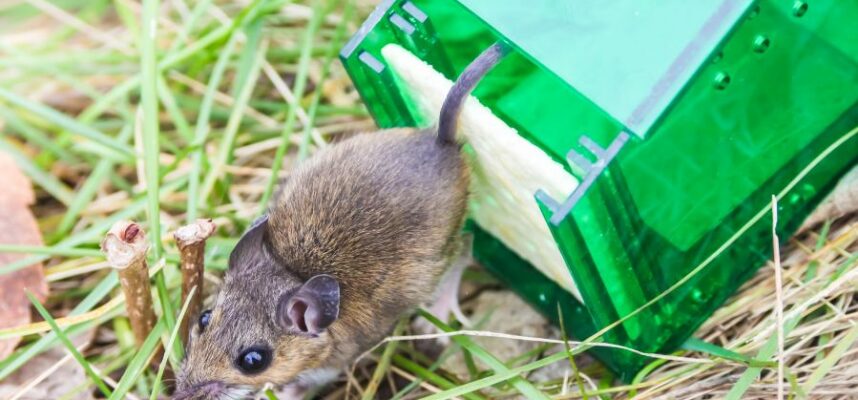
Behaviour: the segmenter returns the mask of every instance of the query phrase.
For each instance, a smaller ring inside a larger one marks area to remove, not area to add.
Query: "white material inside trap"
[[[474,156],[469,160],[472,168],[470,214],[477,224],[580,300],[580,295],[534,198],[534,193],[539,189],[543,189],[554,198],[566,198],[578,184],[576,179],[540,149],[520,136],[474,97],[470,97],[465,103],[459,122],[457,135],[459,140],[469,144],[474,149]],[[381,50],[383,56],[411,97],[413,104],[426,121],[436,122],[444,99],[453,84],[430,66],[400,46],[390,43]]]

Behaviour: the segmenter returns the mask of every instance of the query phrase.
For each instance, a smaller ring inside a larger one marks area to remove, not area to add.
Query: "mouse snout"
[[[192,400],[215,399],[219,398],[227,392],[227,387],[223,382],[213,381],[206,381],[185,388],[180,387],[176,394],[173,396],[173,400]]]

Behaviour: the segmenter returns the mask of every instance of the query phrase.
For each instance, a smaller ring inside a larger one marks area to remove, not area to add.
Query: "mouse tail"
[[[481,79],[503,59],[509,53],[510,49],[507,45],[501,42],[497,42],[484,51],[468,65],[458,78],[448,93],[441,108],[438,126],[437,143],[442,144],[454,144],[458,123],[458,118],[465,101]]]

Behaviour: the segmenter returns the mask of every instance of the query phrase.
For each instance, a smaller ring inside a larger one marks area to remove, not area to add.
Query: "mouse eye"
[[[272,356],[271,351],[267,349],[259,347],[252,347],[242,352],[236,361],[237,366],[244,374],[253,374],[261,372],[267,368],[270,364]]]
[[[207,311],[203,311],[199,318],[199,326],[201,332],[205,327],[209,325],[211,318],[211,314],[212,314],[211,310],[205,310]]]

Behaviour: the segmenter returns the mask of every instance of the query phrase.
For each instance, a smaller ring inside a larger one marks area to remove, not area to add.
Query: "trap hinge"
[[[535,197],[552,212],[549,222],[555,226],[560,224],[572,210],[575,205],[589,189],[593,183],[625,144],[630,135],[622,130],[605,150],[587,136],[583,136],[579,139],[579,143],[595,156],[595,162],[591,161],[574,150],[570,150],[566,155],[567,161],[573,168],[578,168],[584,171],[584,179],[562,203],[557,202],[547,193],[541,189],[536,192]]]

